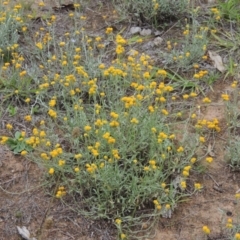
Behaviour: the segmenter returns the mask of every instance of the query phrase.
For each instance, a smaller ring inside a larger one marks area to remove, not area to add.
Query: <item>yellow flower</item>
[[[116,219],[115,222],[117,225],[120,225],[122,221],[120,220],[122,219]]]
[[[206,141],[204,137],[202,136],[200,136],[199,139],[200,142],[204,143]]]
[[[210,163],[213,161],[213,158],[211,157],[207,157],[206,160],[209,164]]]
[[[13,128],[13,126],[12,125],[8,123],[6,126],[6,127],[8,130],[12,130]]]
[[[65,46],[67,44],[64,42],[60,42],[59,45],[61,47]]]
[[[40,131],[39,136],[43,138],[47,136],[46,135],[45,131]]]
[[[194,112],[191,116],[192,119],[196,118],[196,116],[197,116]]]
[[[104,69],[105,67],[105,65],[103,63],[99,65],[98,68],[100,69]]]
[[[32,100],[30,98],[26,98],[25,101],[27,103],[28,103]]]
[[[43,48],[43,46],[41,42],[39,42],[35,44],[37,48],[39,48],[41,51]]]
[[[50,103],[48,103],[50,107],[54,107],[56,104],[56,99],[53,99],[48,102]]]
[[[167,72],[165,70],[161,69],[157,71],[157,75],[159,75],[165,77],[167,76]]]
[[[240,193],[236,193],[235,196],[236,199],[240,199]]]
[[[109,144],[112,144],[116,142],[116,141],[113,137],[109,137],[107,141],[108,141]]]
[[[182,189],[186,189],[186,181],[182,181],[180,184]]]
[[[171,205],[170,204],[166,204],[165,207],[166,209],[170,209],[171,207]]]
[[[233,83],[231,85],[232,88],[236,88],[237,84],[237,81],[233,81]]]
[[[105,32],[107,34],[109,34],[113,32],[113,28],[112,27],[108,27]]]
[[[229,95],[227,94],[222,94],[221,96],[224,101],[229,101]]]
[[[191,92],[190,95],[192,97],[196,97],[197,95],[197,93],[193,92]]]
[[[119,126],[119,122],[118,122],[114,120],[115,121],[112,121],[108,124],[112,127],[118,127]]]
[[[44,2],[40,2],[37,4],[41,7],[44,7],[45,5],[45,3]]]
[[[202,227],[203,232],[208,235],[210,234],[210,228],[209,230],[208,225],[207,227],[206,225]]]
[[[230,218],[228,218],[227,222],[226,227],[230,229],[233,228],[232,219]]]
[[[156,205],[157,210],[161,210],[161,208],[162,208],[160,204],[158,205]]]
[[[84,127],[84,129],[86,132],[91,130],[92,129],[91,126],[88,125]]]
[[[155,111],[153,106],[149,106],[148,108],[149,112],[153,113]]]
[[[206,97],[201,101],[204,103],[211,103],[211,100],[207,97]]]
[[[240,233],[236,233],[235,235],[235,239],[238,240],[240,240]]]
[[[126,235],[123,233],[121,233],[120,238],[122,239],[126,239]]]
[[[124,53],[125,50],[123,46],[119,45],[117,45],[116,49],[116,53],[120,55],[120,54]]]
[[[196,190],[200,190],[202,187],[203,186],[199,183],[195,183],[194,186]]]
[[[136,118],[132,118],[130,122],[134,124],[138,124],[139,122]]]
[[[82,156],[82,154],[78,153],[80,154],[75,154],[74,157],[76,159],[80,159]]]
[[[161,110],[162,114],[167,115],[169,114],[167,110],[165,109],[163,109]]]
[[[24,151],[21,151],[21,155],[23,156],[27,155],[28,152],[26,150],[22,150]]]
[[[75,167],[74,170],[76,173],[80,171],[79,167]]]
[[[20,78],[21,77],[25,76],[27,73],[25,70],[19,73]]]
[[[48,172],[50,175],[53,175],[55,170],[53,169],[55,168],[50,168]]]
[[[59,160],[58,165],[61,166],[65,165],[65,160]]]
[[[21,137],[25,137],[26,136],[26,132],[24,131],[21,132]]]
[[[149,166],[145,166],[143,170],[146,171],[150,171],[150,170]]]
[[[189,30],[188,29],[184,31],[183,34],[183,35],[187,36],[185,35],[189,35]]]
[[[177,152],[181,153],[182,151],[183,153],[184,149],[181,145],[177,150]]]
[[[164,188],[166,187],[166,183],[162,182],[164,183],[161,183],[161,187]]]
[[[203,60],[207,60],[209,58],[205,55],[203,56],[202,57]]]
[[[47,154],[46,153],[42,153],[40,154],[41,158],[42,158],[46,160],[50,159],[49,158]]]
[[[143,74],[143,78],[149,79],[151,77],[149,72],[144,72]]]
[[[49,116],[53,118],[56,118],[57,116],[57,112],[51,109],[48,111]]]
[[[184,177],[188,177],[189,176],[189,172],[185,170],[182,172],[182,173]]]
[[[194,157],[190,159],[190,161],[193,165],[195,163],[197,159]]]
[[[5,136],[2,136],[1,139],[0,144],[4,144],[8,141],[9,137]]]
[[[151,131],[154,133],[158,132],[157,131],[157,129],[153,127],[152,129],[151,127]]]
[[[112,118],[117,119],[119,115],[117,113],[113,112],[111,112],[110,115]]]
[[[27,115],[24,117],[25,121],[30,122],[32,119],[31,115]]]
[[[126,44],[127,42],[122,36],[118,34],[116,37],[116,43],[122,45]]]

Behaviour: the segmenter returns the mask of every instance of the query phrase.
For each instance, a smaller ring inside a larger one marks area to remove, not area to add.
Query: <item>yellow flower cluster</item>
[[[155,207],[157,210],[161,210],[162,207],[161,206],[158,200],[153,200],[153,202],[155,206]]]
[[[126,77],[127,75],[127,73],[121,69],[119,68],[113,67],[115,66],[110,66],[109,68],[103,71],[103,75],[106,76],[119,76]]]
[[[209,129],[216,130],[214,131],[220,132],[221,130],[221,128],[219,126],[219,122],[216,118],[211,121],[207,121],[206,119],[200,120],[198,120],[196,125],[194,126],[199,129],[200,129],[204,127],[208,128]]]
[[[184,177],[188,177],[189,176],[189,172],[191,168],[191,166],[189,165],[187,166],[185,166],[182,172],[182,174]]]
[[[94,157],[97,157],[99,155],[98,148],[100,147],[100,143],[98,142],[96,142],[94,147],[92,146],[88,146],[88,150],[91,152]]]
[[[224,101],[229,101],[230,99],[230,98],[228,94],[222,94],[221,96]]]
[[[66,191],[64,186],[60,186],[57,191],[56,196],[56,198],[60,198],[66,195]]]
[[[220,20],[221,16],[221,14],[219,10],[220,9],[215,8],[211,8],[211,12],[213,13],[216,20]]]
[[[193,77],[196,79],[200,79],[204,77],[208,74],[208,71],[206,70],[202,70],[197,73],[195,73]]]
[[[57,112],[55,110],[51,109],[49,109],[48,113],[50,117],[55,118],[57,118]]]
[[[10,138],[6,136],[1,136],[1,139],[0,144],[4,145],[4,143],[5,145],[8,140]]]
[[[231,218],[228,218],[226,225],[226,226],[228,229],[232,229],[233,227],[233,223],[232,225],[233,221]]]
[[[86,168],[87,172],[89,172],[91,174],[95,173],[97,169],[97,165],[93,163],[91,164],[86,164]]]
[[[122,99],[121,99],[125,104],[125,108],[129,108],[133,106],[136,106],[136,101],[137,101],[135,97],[136,96],[131,96],[129,97],[122,97]]]
[[[109,132],[105,132],[107,133],[103,134],[103,138],[106,139],[109,144],[114,144],[116,141],[116,139],[111,136]]]
[[[201,190],[202,188],[202,184],[198,183],[196,183],[195,182],[194,187],[196,190]]]
[[[63,149],[60,147],[56,147],[56,148],[49,152],[49,153],[52,158],[56,158],[57,157],[63,153]]]
[[[113,149],[112,152],[113,157],[118,160],[120,159],[120,157],[118,149]]]
[[[116,53],[119,55],[125,52],[125,48],[122,46],[124,45],[128,42],[120,35],[117,35],[116,37],[116,41],[115,39],[117,45],[116,48]]]

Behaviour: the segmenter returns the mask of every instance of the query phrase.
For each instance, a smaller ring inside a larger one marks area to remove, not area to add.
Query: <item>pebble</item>
[[[152,31],[151,29],[143,29],[140,33],[141,36],[147,36],[151,35]]]

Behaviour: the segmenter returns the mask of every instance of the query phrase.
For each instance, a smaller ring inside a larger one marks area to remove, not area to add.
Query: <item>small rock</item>
[[[154,43],[155,42],[151,41],[146,43],[142,46],[142,48],[144,51],[149,50],[154,47]]]
[[[155,47],[156,46],[160,46],[162,44],[163,40],[161,37],[156,37],[153,42],[154,42]]]
[[[157,31],[154,32],[154,35],[157,36],[161,35],[163,33],[161,32],[157,30]]]
[[[143,29],[140,33],[140,35],[144,36],[148,36],[151,35],[152,31],[151,29]]]
[[[131,27],[130,32],[132,35],[136,34],[141,32],[141,28],[139,27]]]

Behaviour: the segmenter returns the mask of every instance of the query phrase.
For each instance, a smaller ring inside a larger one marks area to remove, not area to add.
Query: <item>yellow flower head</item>
[[[50,168],[49,170],[49,174],[52,175],[53,175],[55,170],[53,169],[55,168]]]
[[[210,228],[209,230],[208,225],[207,227],[206,225],[202,227],[203,232],[208,235],[210,234]]]

